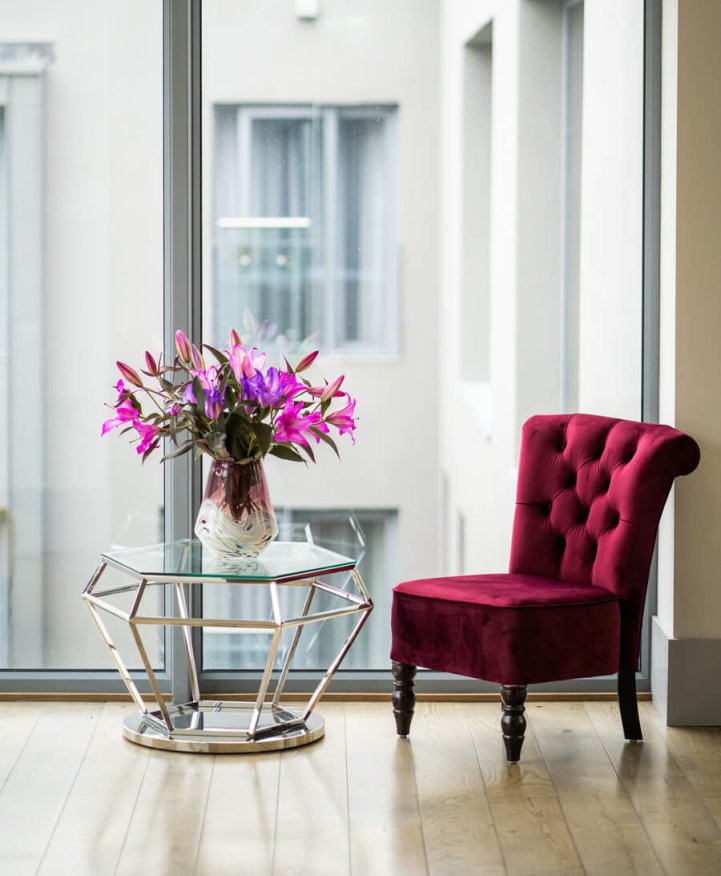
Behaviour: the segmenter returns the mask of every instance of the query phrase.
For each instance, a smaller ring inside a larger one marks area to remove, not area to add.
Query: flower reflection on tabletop
[[[193,345],[181,330],[176,333],[177,354],[172,364],[164,364],[147,351],[144,368],[139,372],[123,362],[116,363],[122,377],[116,384],[115,415],[103,423],[102,435],[120,426],[122,434],[132,432],[137,438],[136,450],[144,462],[165,437],[172,443],[162,461],[193,451],[198,455],[205,453],[214,460],[204,501],[195,531],[210,549],[225,556],[254,556],[274,537],[277,530],[260,461],[268,454],[292,461],[316,461],[312,444],[326,443],[339,455],[332,431],[349,435],[355,444],[355,401],[342,388],[344,376],[316,387],[304,375],[318,356],[317,350],[304,355],[294,367],[285,359],[285,370],[266,365],[266,355],[254,347],[245,347],[236,331],[231,331],[228,350]],[[223,529],[220,540],[205,539],[201,522],[204,507],[213,519],[204,524]],[[239,543],[238,530],[261,527],[249,549]],[[229,518],[234,526],[231,534],[224,530]],[[207,365],[202,350],[215,359]],[[259,537],[264,542],[259,549],[255,543]]]

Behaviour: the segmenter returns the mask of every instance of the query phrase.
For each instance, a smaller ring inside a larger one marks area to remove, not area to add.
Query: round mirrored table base
[[[260,732],[252,738],[246,735],[253,709],[253,703],[215,702],[176,706],[169,708],[170,717],[175,730],[171,735],[164,729],[160,721],[138,713],[128,716],[123,723],[123,736],[131,742],[148,747],[177,752],[219,754],[255,753],[294,748],[314,742],[325,735],[325,720],[316,713],[311,714],[304,723],[274,729],[273,724],[260,721]]]

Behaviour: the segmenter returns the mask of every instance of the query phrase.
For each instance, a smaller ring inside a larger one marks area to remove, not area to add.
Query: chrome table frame
[[[322,737],[325,731],[323,719],[313,710],[373,609],[372,601],[353,560],[327,552],[339,560],[336,564],[318,570],[316,574],[324,577],[343,572],[350,573],[359,595],[334,587],[308,571],[269,578],[233,576],[156,574],[143,575],[105,554],[84,590],[82,596],[139,711],[124,721],[123,733],[128,740],[149,747],[196,753],[246,753],[290,748],[310,743]],[[253,703],[201,699],[191,630],[196,627],[207,627],[267,631],[272,636],[257,695]],[[304,628],[310,624],[354,614],[360,617],[303,708],[293,708],[281,702],[288,675]],[[214,583],[267,587],[273,620],[193,617],[189,612],[183,585]],[[168,705],[165,701],[138,629],[144,625],[182,628],[192,699],[189,703]],[[100,615],[101,610],[127,622],[149,682],[155,707],[148,707],[117,649]],[[180,616],[143,614],[143,597],[153,585],[173,585]],[[287,586],[308,587],[308,594],[300,615],[285,618],[281,610],[278,588]],[[277,651],[283,631],[291,628],[295,630],[273,692],[269,695]],[[137,579],[131,584],[99,589],[97,585],[108,566]],[[347,606],[325,611],[310,612],[317,591],[324,591],[346,602]],[[120,593],[134,593],[130,610],[125,612],[104,599]]]

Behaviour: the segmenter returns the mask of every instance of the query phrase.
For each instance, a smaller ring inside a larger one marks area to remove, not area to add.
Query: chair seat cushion
[[[400,583],[393,590],[391,659],[413,665],[506,684],[526,684],[615,673],[619,666],[620,632],[620,602],[613,593],[594,586],[535,576],[515,574],[495,574],[423,579]]]

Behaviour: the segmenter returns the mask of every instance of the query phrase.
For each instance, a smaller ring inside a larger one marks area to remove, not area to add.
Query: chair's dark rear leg
[[[636,673],[634,669],[625,668],[619,670],[617,687],[619,708],[623,727],[624,739],[638,741],[643,739],[638,710],[636,687]]]
[[[525,710],[524,705],[528,688],[524,685],[502,685],[501,694],[503,713],[501,724],[508,763],[517,763],[520,759],[520,755],[526,728]]]
[[[392,672],[394,680],[394,688],[392,696],[393,710],[396,722],[397,734],[404,737],[409,735],[411,723],[413,717],[415,701],[414,684],[414,678],[416,674],[416,667],[408,664],[392,661]]]

